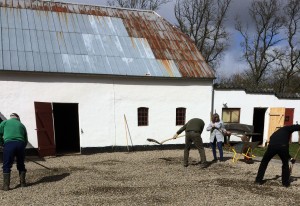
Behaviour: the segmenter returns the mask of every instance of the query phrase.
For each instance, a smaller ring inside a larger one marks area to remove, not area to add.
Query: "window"
[[[144,107],[139,107],[138,110],[138,126],[148,126],[148,108]]]
[[[179,107],[181,108],[176,108],[176,125],[184,125],[185,123],[186,112],[186,108],[185,108]]]
[[[239,123],[240,121],[240,108],[223,108],[222,111],[222,119],[224,123]]]

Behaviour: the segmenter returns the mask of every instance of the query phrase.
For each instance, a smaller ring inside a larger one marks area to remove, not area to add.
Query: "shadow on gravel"
[[[36,184],[46,183],[59,181],[69,176],[71,174],[69,173],[63,173],[61,174],[56,175],[52,175],[44,177],[43,177],[39,180],[35,182],[31,183],[27,183],[28,188],[30,186],[38,185]]]

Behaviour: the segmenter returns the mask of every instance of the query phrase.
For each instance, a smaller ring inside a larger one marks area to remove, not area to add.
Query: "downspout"
[[[214,87],[214,83],[215,85],[214,81],[216,80],[213,80],[212,89],[212,93],[211,108],[210,119],[211,121],[211,118],[214,112],[213,113],[214,109],[214,94],[215,96]]]

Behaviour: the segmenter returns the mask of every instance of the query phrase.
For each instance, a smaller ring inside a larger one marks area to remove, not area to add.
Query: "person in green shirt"
[[[21,187],[25,187],[26,183],[25,178],[26,170],[24,160],[25,162],[25,148],[28,142],[26,127],[21,123],[19,115],[15,113],[12,113],[9,120],[6,120],[0,123],[0,144],[3,145],[3,190],[5,191],[9,190],[11,169],[15,158],[17,163],[17,169],[19,172],[20,179],[20,183]]]
[[[206,160],[206,157],[202,139],[201,136],[205,124],[203,120],[198,118],[194,118],[190,120],[177,131],[173,138],[176,139],[180,133],[181,134],[184,130],[186,134],[185,140],[184,159],[184,167],[187,167],[188,165],[189,154],[191,147],[191,146],[193,142],[199,152],[200,157],[201,161],[201,167],[204,168],[208,166],[208,164]]]

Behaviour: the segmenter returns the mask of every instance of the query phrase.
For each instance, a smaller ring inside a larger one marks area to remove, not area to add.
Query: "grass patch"
[[[298,143],[292,143],[291,145],[290,143],[289,150],[290,154],[294,159],[294,157],[296,154],[300,146]],[[253,154],[258,157],[263,157],[263,156],[267,149],[267,147],[258,147],[254,149]],[[228,146],[224,146],[224,150],[227,151],[233,152],[232,151]],[[300,159],[300,150],[295,158],[299,161]],[[276,154],[275,158],[279,158]]]
[[[292,143],[291,145],[290,143],[289,150],[290,154],[293,158],[295,156],[300,146],[298,143]],[[259,147],[255,148],[253,153],[257,156],[261,156],[262,157],[267,149],[267,147]],[[300,153],[299,151],[296,157],[297,160],[300,160]],[[277,156],[276,154],[276,158],[280,158]]]

